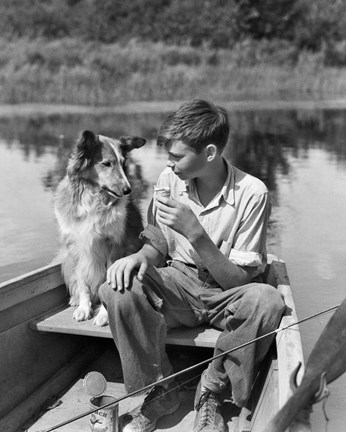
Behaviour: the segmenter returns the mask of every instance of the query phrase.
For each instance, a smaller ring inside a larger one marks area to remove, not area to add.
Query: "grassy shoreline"
[[[92,114],[100,115],[105,114],[154,114],[171,112],[179,107],[186,100],[177,101],[160,101],[132,102],[121,105],[107,106],[74,105],[56,104],[32,103],[0,104],[0,118],[24,117],[34,115],[41,115]],[[346,110],[346,98],[338,98],[340,99],[320,100],[296,100],[288,101],[272,100],[252,101],[254,100],[242,101],[226,101],[213,100],[213,102],[222,104],[229,112],[265,110],[314,110],[319,109]]]
[[[36,103],[104,107],[122,106],[128,104],[150,102],[170,103],[198,97],[204,97],[224,103],[231,101],[239,104],[249,101],[320,101],[346,98],[346,68],[328,67],[324,65],[323,53],[293,52],[290,46],[277,42],[249,42],[237,45],[231,50],[216,50],[205,47],[177,46],[154,43],[131,41],[126,44],[99,44],[73,39],[64,39],[48,42],[42,39],[9,41],[2,39],[0,43],[0,104]]]

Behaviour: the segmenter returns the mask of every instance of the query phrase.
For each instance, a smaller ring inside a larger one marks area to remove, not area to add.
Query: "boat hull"
[[[121,365],[108,328],[100,329],[87,323],[77,323],[71,318],[62,318],[62,328],[50,324],[61,311],[68,310],[66,289],[62,280],[59,265],[52,265],[23,276],[0,286],[0,343],[2,348],[0,352],[0,370],[7,371],[0,379],[0,387],[7,398],[0,398],[0,432],[14,432],[24,425],[29,432],[47,428],[78,413],[89,410],[89,398],[82,388],[80,376],[91,370],[98,370],[105,373],[112,396],[119,397],[124,394],[121,371]],[[224,404],[223,413],[228,423],[229,431],[260,431],[292,394],[289,385],[290,375],[299,362],[304,362],[299,329],[296,325],[279,333],[262,367],[247,409],[240,410],[229,402]],[[193,362],[197,363],[212,356],[212,348],[219,333],[217,329],[199,329],[179,330],[168,336],[167,349],[176,370],[183,369]],[[194,415],[193,410],[194,387],[201,372],[197,370],[194,375],[181,378],[182,389],[180,393],[183,402],[182,406],[175,415],[169,416],[158,425],[158,430],[177,431],[192,429]],[[287,308],[280,327],[286,327],[295,323],[297,319],[285,263],[271,257],[271,263],[268,267],[267,282],[276,287],[283,295]],[[32,419],[48,400],[56,400],[63,401],[57,409],[50,409],[37,420]],[[88,415],[85,419],[59,430],[75,432],[84,430],[88,421]],[[140,402],[137,398],[120,404],[120,414]],[[310,428],[307,422],[293,425],[291,431],[307,432]],[[46,326],[39,324],[46,320],[50,323]]]

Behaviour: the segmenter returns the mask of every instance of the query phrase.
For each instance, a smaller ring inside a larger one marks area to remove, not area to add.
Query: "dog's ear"
[[[143,137],[129,136],[122,136],[120,139],[120,146],[123,151],[128,152],[129,152],[135,148],[139,148],[143,146],[146,142],[146,139],[142,138]]]
[[[100,145],[99,141],[95,134],[91,131],[85,130],[81,135],[75,146],[71,157],[69,162],[67,171],[69,176],[74,175],[81,170],[89,166],[91,161]]]

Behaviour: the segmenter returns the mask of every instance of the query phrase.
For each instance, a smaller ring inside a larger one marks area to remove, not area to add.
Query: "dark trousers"
[[[166,329],[183,326],[192,327],[207,323],[223,330],[215,346],[215,355],[228,350],[276,329],[285,307],[281,296],[273,286],[260,283],[253,283],[223,291],[207,272],[199,271],[174,260],[168,267],[149,269],[143,281],[134,278],[131,288],[122,292],[113,290],[106,282],[100,289],[100,298],[108,311],[110,328],[121,359],[126,390],[131,393],[172,373],[172,368],[165,351]],[[249,398],[256,364],[263,359],[274,337],[270,336],[233,352],[213,361],[203,376],[203,385],[215,392],[220,392],[230,383],[234,402],[240,406],[244,406]]]

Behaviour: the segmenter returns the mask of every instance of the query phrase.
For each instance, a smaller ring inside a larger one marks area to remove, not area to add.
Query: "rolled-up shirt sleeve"
[[[257,267],[262,268],[266,263],[266,247],[267,227],[271,209],[271,205],[270,198],[268,193],[262,193],[264,194],[254,195],[248,203],[244,212],[241,223],[232,241],[233,242],[223,242],[220,249],[233,263],[242,266]]]
[[[149,243],[159,252],[160,252],[164,259],[167,255],[167,250],[168,250],[166,238],[164,236],[160,228],[150,224],[148,224],[140,234],[140,237],[144,242]]]
[[[151,244],[162,256],[162,262],[164,262],[168,253],[168,246],[167,241],[161,229],[156,225],[154,214],[153,200],[151,200],[148,210],[147,215],[148,224],[147,225],[140,234],[140,238],[146,243]]]
[[[263,261],[263,259],[262,255],[258,253],[250,252],[238,251],[234,249],[231,249],[229,257],[230,260],[234,263],[241,266],[258,267],[262,265]]]

